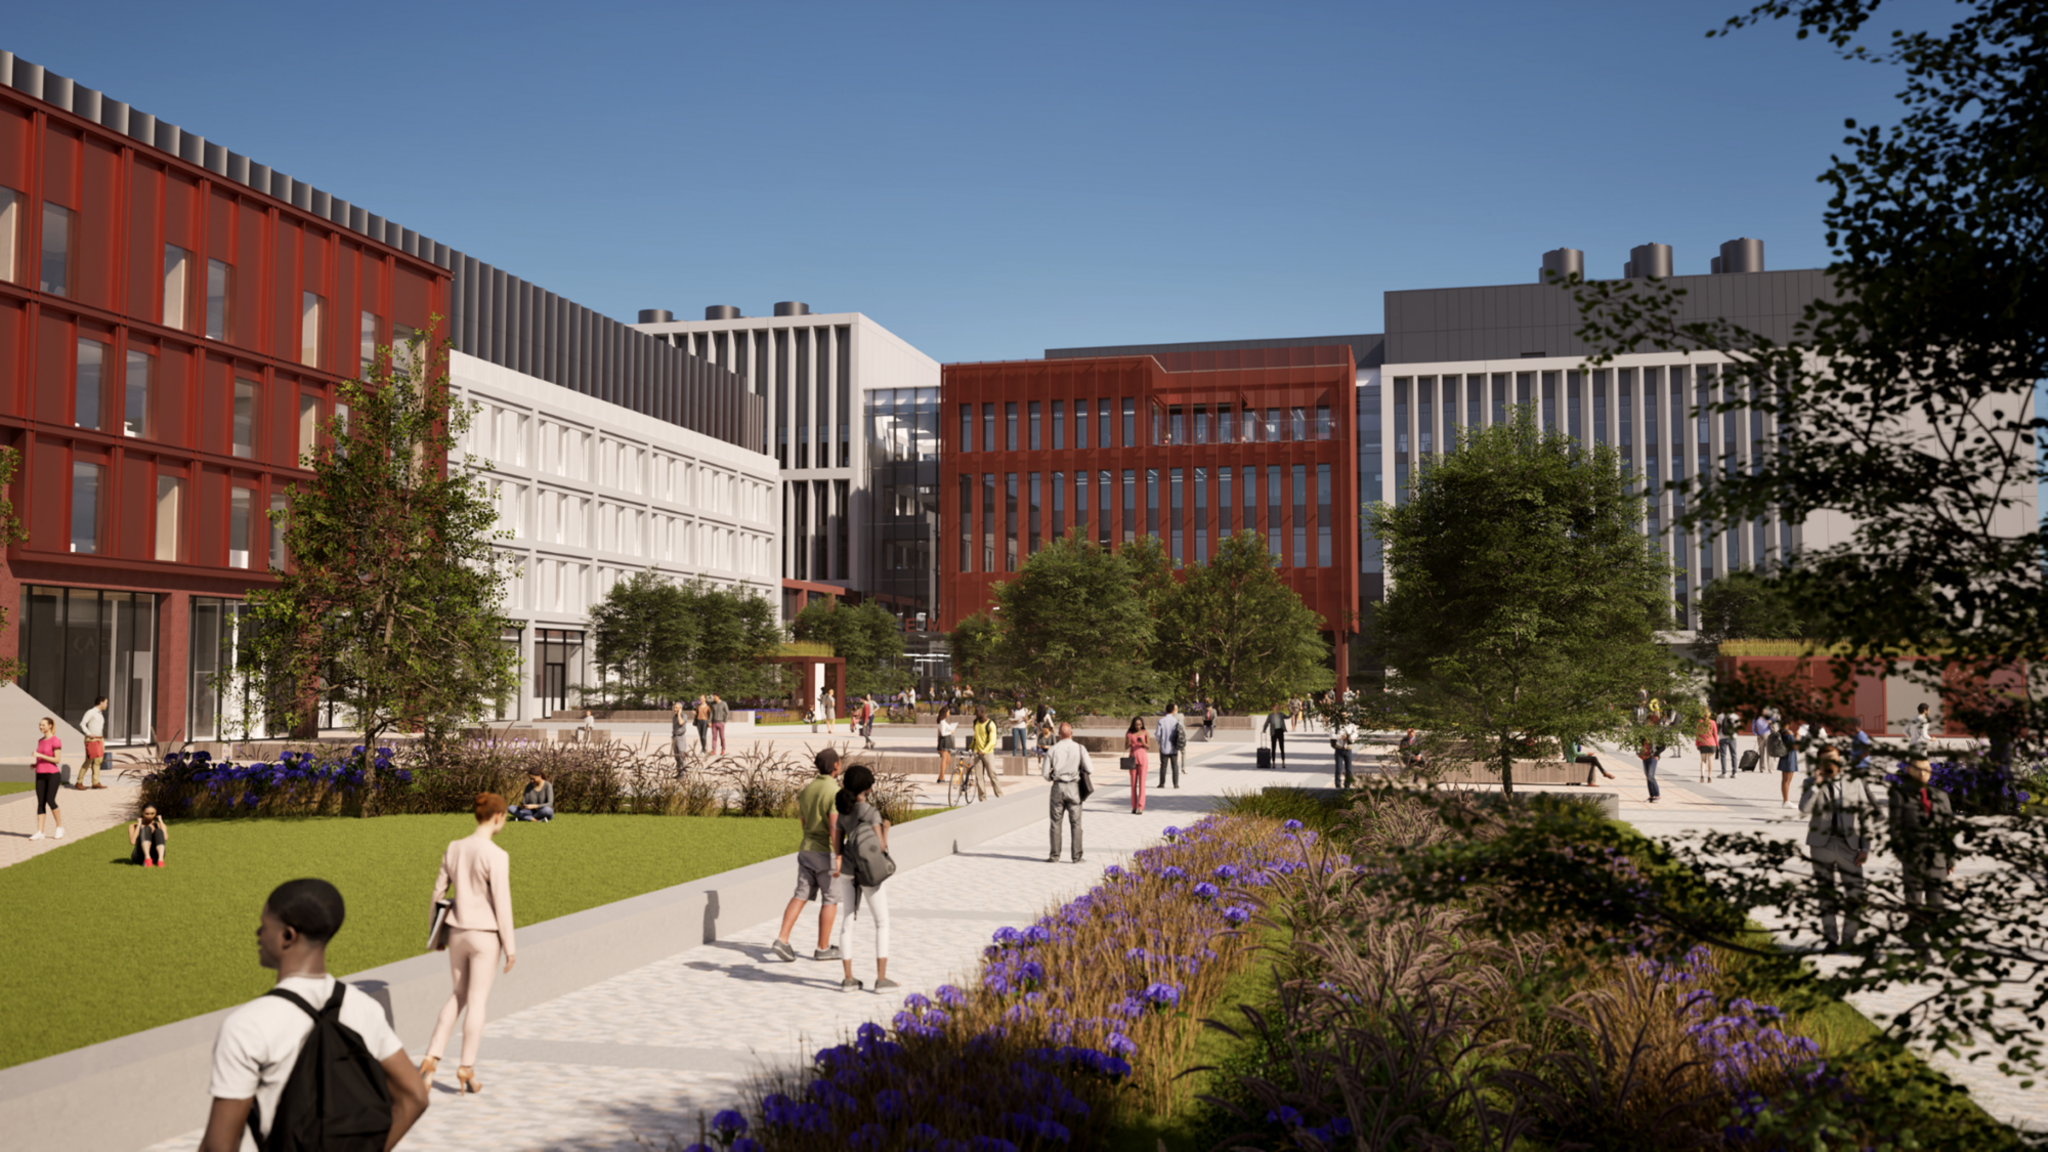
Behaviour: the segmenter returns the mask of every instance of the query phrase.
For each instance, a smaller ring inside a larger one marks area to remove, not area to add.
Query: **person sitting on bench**
[[[167,839],[166,825],[154,806],[146,806],[138,820],[132,823],[128,831],[131,847],[131,863],[147,867],[164,868]]]

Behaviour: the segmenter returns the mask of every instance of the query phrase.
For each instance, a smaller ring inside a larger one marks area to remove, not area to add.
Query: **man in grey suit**
[[[1843,778],[1841,756],[1833,746],[1820,749],[1814,773],[1805,780],[1798,810],[1809,818],[1808,849],[1820,895],[1823,936],[1831,949],[1851,944],[1861,927],[1861,909],[1867,887],[1863,867],[1868,860],[1872,818],[1879,805],[1864,780]]]
[[[1954,812],[1949,793],[1931,786],[1932,764],[1923,756],[1914,760],[1888,795],[1890,844],[1901,862],[1903,895],[1908,906],[1942,911],[1946,906],[1945,882],[1954,873]]]

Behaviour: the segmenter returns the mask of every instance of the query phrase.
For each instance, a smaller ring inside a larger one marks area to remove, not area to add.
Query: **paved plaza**
[[[1130,815],[1127,784],[1110,757],[1097,756],[1097,793],[1086,808],[1086,864],[1046,864],[1047,828],[1035,810],[1024,826],[938,861],[904,871],[889,882],[893,915],[890,975],[903,986],[892,996],[841,992],[839,962],[778,962],[768,950],[777,925],[766,922],[489,1022],[479,1069],[486,1091],[466,1098],[453,1092],[453,1050],[436,1087],[435,1106],[404,1143],[408,1149],[639,1149],[695,1140],[698,1115],[735,1104],[749,1076],[767,1064],[790,1065],[869,1020],[886,1021],[910,994],[971,973],[996,928],[1021,924],[1091,886],[1105,866],[1156,840],[1164,827],[1196,820],[1226,793],[1279,784],[1327,787],[1332,759],[1322,733],[1309,731],[1291,739],[1289,768],[1259,773],[1249,742],[1193,743],[1183,789],[1153,790],[1145,816]],[[1597,786],[1620,797],[1621,816],[1648,834],[1672,839],[1713,830],[1758,831],[1803,841],[1805,821],[1780,803],[1776,772],[1753,772],[1700,784],[1696,757],[1665,758],[1660,773],[1663,801],[1650,805],[1641,767],[1631,755],[1603,748],[1603,763],[1616,777]],[[97,793],[64,792],[71,838],[28,842],[33,802],[0,801],[0,864],[77,842],[76,838],[118,822],[133,791],[114,787]],[[1937,1054],[1932,1059],[2001,1119],[2048,1128],[2048,1100],[1982,1064]],[[1867,1014],[1883,1019],[1917,995],[1911,986],[1855,1001]],[[919,751],[930,730],[881,728],[877,739],[886,751]],[[431,1019],[398,1020],[400,1035],[415,1056],[423,1049]],[[772,740],[795,751],[822,743],[823,735],[775,732]],[[802,957],[815,942],[815,913],[807,913],[793,938]],[[147,1152],[185,1152],[197,1146],[198,1131],[153,1145]],[[862,959],[855,975],[872,984],[872,959]],[[1004,781],[1039,789],[1034,777]],[[1365,771],[1377,758],[1363,752],[1358,766]]]

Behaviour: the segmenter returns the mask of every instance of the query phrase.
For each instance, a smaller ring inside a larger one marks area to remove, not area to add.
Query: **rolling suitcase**
[[[1257,767],[1261,770],[1270,770],[1272,766],[1272,750],[1267,747],[1259,747],[1257,751]]]
[[[1759,763],[1759,754],[1754,750],[1746,750],[1740,755],[1738,769],[1742,772],[1756,771]]]

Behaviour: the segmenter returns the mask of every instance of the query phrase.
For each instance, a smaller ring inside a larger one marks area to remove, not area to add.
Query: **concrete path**
[[[1192,744],[1182,789],[1151,790],[1145,815],[1130,815],[1126,777],[1098,757],[1097,790],[1083,818],[1087,862],[1047,864],[1047,826],[1038,820],[965,853],[900,873],[888,885],[892,914],[890,976],[903,986],[887,996],[839,991],[840,963],[778,962],[769,950],[777,925],[767,923],[489,1023],[478,1064],[485,1092],[465,1098],[454,1093],[454,1044],[436,1084],[433,1107],[402,1146],[410,1152],[467,1149],[599,1149],[629,1152],[665,1147],[668,1134],[695,1141],[697,1116],[732,1105],[743,1082],[763,1062],[799,1062],[867,1020],[888,1020],[909,992],[925,992],[972,972],[996,928],[1022,924],[1093,885],[1104,867],[1157,840],[1163,827],[1198,820],[1224,792],[1275,784],[1327,786],[1331,754],[1319,737],[1307,733],[1291,747],[1292,771],[1258,772],[1250,745]],[[432,1020],[398,1021],[409,1054],[421,1054]],[[816,946],[815,917],[807,912],[792,940],[800,950]],[[190,1152],[199,1132],[152,1146],[150,1152]],[[855,974],[872,985],[873,960],[862,959]],[[873,955],[872,935],[858,945],[862,957]]]
[[[1781,798],[1780,774],[1773,769],[1699,782],[1699,759],[1689,746],[1679,758],[1667,756],[1659,762],[1660,802],[1651,805],[1640,760],[1611,748],[1601,749],[1603,764],[1617,779],[1600,781],[1600,786],[1622,795],[1622,817],[1647,834],[1674,841],[1715,831],[1760,833],[1805,844],[1807,821],[1796,809],[1804,772],[1791,782],[1789,809]],[[2019,1080],[1999,1074],[1995,1053],[1970,1062],[1964,1055],[1922,1052],[1923,1056],[1968,1090],[1981,1107],[2000,1120],[2033,1130],[2048,1131],[2048,1089],[2021,1089]],[[1873,1020],[1888,1020],[1930,991],[1923,985],[1899,985],[1881,993],[1853,996],[1851,1002]],[[1820,943],[1811,926],[1788,927],[1759,917],[1793,946]],[[1887,855],[1872,858],[1866,870],[1874,883],[1892,883],[1897,871],[1896,860]],[[1990,869],[1965,859],[1957,868],[1956,884],[1989,881]],[[1753,740],[1745,737],[1742,747],[1753,747]]]
[[[68,787],[59,789],[58,806],[64,818],[66,834],[61,840],[48,835],[55,827],[54,819],[45,815],[45,839],[38,841],[30,838],[35,829],[36,803],[32,791],[0,796],[0,868],[44,853],[72,846],[88,836],[131,820],[138,789],[133,781],[125,782],[109,773],[103,775],[104,789],[80,791]]]

